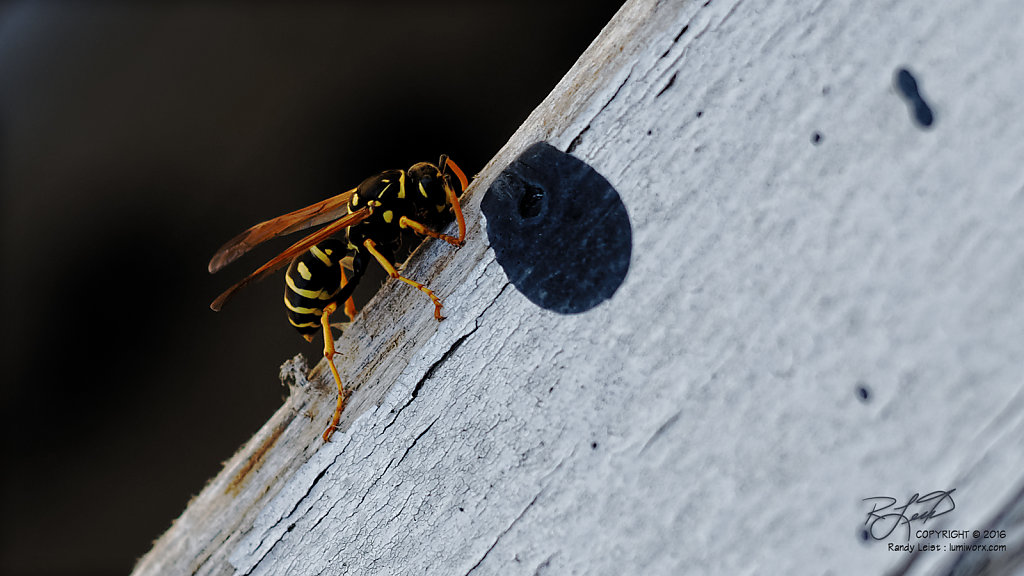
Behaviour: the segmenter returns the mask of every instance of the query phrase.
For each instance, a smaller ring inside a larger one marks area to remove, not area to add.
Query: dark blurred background
[[[286,391],[278,382],[278,365],[300,351],[315,362],[323,344],[307,344],[284,320],[281,275],[247,290],[219,315],[206,308],[213,297],[288,244],[275,244],[210,277],[205,270],[210,255],[226,240],[255,223],[349,189],[371,173],[449,154],[470,174],[480,169],[547,94],[622,3],[618,1],[438,2],[295,3],[191,2],[163,6],[128,2],[16,2],[0,4],[0,295],[3,450],[0,574],[125,574],[231,454],[278,408]]]

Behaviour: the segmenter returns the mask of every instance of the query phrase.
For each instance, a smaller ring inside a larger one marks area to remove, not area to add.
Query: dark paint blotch
[[[487,221],[488,240],[511,283],[533,303],[543,308],[565,314],[585,312],[611,297],[622,283],[628,271],[632,248],[631,225],[624,205],[617,191],[598,173],[586,163],[542,141],[529,147],[495,179],[482,201],[482,209]]]

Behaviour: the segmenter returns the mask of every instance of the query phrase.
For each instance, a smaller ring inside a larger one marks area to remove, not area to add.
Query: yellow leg
[[[323,309],[321,319],[324,335],[324,355],[327,360],[338,388],[338,396],[336,409],[329,426],[327,427],[322,436],[324,441],[327,442],[340,421],[340,417],[345,405],[347,394],[336,367],[333,361],[333,357],[336,353],[329,319],[331,314],[337,310],[337,303],[331,303]]]
[[[440,299],[427,287],[420,283],[402,276],[390,262],[377,250],[375,242],[370,239],[366,239],[363,244],[364,246],[392,278],[400,280],[416,288],[427,295],[435,305],[435,317],[439,322],[445,318],[439,313],[443,305]]]
[[[399,220],[400,227],[410,229],[421,235],[443,240],[455,246],[461,246],[464,242],[464,238],[456,238],[449,235],[439,233],[431,229],[420,223],[410,219],[403,215]]]
[[[350,322],[353,321],[356,311],[353,298],[350,296],[345,302],[343,311],[349,319]],[[347,283],[347,279],[344,268],[342,266],[340,270],[341,278],[341,286],[344,287]]]

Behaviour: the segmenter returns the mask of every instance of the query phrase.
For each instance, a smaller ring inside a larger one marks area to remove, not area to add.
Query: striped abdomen
[[[336,239],[329,239],[314,246],[291,262],[285,275],[286,285],[284,301],[288,311],[288,320],[308,341],[322,329],[320,321],[323,308],[335,300],[342,288],[341,262],[347,255],[347,243]]]

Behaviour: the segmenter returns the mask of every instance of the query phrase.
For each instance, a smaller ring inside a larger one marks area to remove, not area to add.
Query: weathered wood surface
[[[447,320],[437,325],[422,294],[394,282],[385,287],[338,343],[341,375],[360,385],[332,442],[321,446],[318,435],[334,404],[322,364],[307,379],[300,363],[285,366],[294,390],[279,414],[226,466],[137,567],[136,574],[585,574],[926,573],[987,564],[991,574],[1022,570],[1024,451],[1024,142],[1023,5],[1013,0],[982,3],[907,0],[875,6],[857,2],[664,2],[630,1],[470,188],[467,210],[471,239],[459,252],[435,241],[422,247],[406,270],[445,298]],[[590,163],[616,187],[630,216],[633,250],[627,277],[612,299],[582,314],[564,315],[537,308],[509,283],[489,246],[479,204],[495,176],[527,146],[542,139]],[[899,554],[862,537],[869,496],[897,497],[953,488],[956,508],[923,528],[1008,530],[1005,552]],[[917,124],[893,80],[900,67],[911,70],[935,118],[928,128]]]

